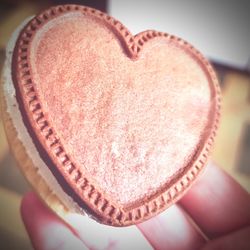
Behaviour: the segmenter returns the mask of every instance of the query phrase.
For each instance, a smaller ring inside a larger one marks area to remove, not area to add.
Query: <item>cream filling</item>
[[[83,209],[67,194],[63,190],[58,182],[45,163],[41,158],[23,122],[20,110],[16,98],[16,93],[14,85],[12,79],[11,71],[12,59],[14,48],[19,34],[24,27],[33,17],[29,17],[23,21],[21,25],[18,26],[12,35],[7,45],[6,50],[6,58],[3,69],[3,75],[2,73],[4,88],[3,86],[4,94],[6,99],[7,107],[7,111],[11,118],[15,128],[17,132],[17,137],[23,144],[29,157],[32,161],[34,166],[37,168],[37,172],[45,181],[50,189],[59,199],[70,211],[75,211],[83,213]]]

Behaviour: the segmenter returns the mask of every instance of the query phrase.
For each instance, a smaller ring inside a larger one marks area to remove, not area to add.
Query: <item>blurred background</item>
[[[35,14],[47,7],[58,4],[73,3],[87,5],[107,12],[119,20],[135,34],[146,29],[154,29],[180,36],[191,43],[210,59],[218,75],[222,89],[223,101],[222,120],[212,155],[212,159],[222,168],[235,178],[249,193],[250,189],[250,22],[249,18],[250,4],[248,0],[233,1],[227,0],[210,1],[190,0],[160,1],[114,0],[106,1],[102,0],[84,1],[56,1],[0,0],[0,71],[2,68],[5,56],[5,46],[11,34],[17,26],[27,17]],[[19,214],[19,208],[22,195],[30,189],[28,185],[20,173],[9,150],[0,116],[0,241],[4,245],[0,245],[0,249],[32,249]]]

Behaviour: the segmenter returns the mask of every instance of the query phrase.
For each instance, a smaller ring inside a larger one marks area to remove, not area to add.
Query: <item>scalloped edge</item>
[[[192,45],[180,38],[162,32],[152,31],[145,31],[134,36],[130,32],[124,25],[112,17],[100,11],[88,7],[76,5],[62,5],[49,8],[32,19],[21,32],[17,41],[14,55],[16,59],[13,68],[17,71],[15,82],[18,82],[18,86],[23,86],[19,89],[23,101],[26,114],[28,114],[29,122],[38,129],[35,130],[36,136],[48,154],[51,158],[65,180],[71,187],[74,192],[86,203],[88,212],[96,219],[103,223],[115,226],[126,226],[138,223],[150,218],[164,210],[179,199],[188,190],[207,162],[209,153],[213,144],[219,124],[221,96],[218,81],[215,73],[209,62]],[[34,34],[39,27],[53,18],[60,15],[72,11],[77,11],[91,16],[100,20],[111,27],[114,33],[125,43],[128,55],[132,59],[136,59],[145,43],[156,37],[164,37],[168,40],[172,40],[189,53],[196,59],[207,74],[208,79],[211,81],[215,97],[215,110],[210,132],[210,136],[205,139],[203,148],[200,150],[198,158],[190,166],[188,165],[185,170],[174,184],[164,192],[154,196],[151,200],[145,201],[141,201],[138,205],[127,207],[122,207],[112,203],[85,178],[81,172],[66,153],[64,149],[52,128],[47,121],[34,89],[28,63],[28,56],[29,44]]]

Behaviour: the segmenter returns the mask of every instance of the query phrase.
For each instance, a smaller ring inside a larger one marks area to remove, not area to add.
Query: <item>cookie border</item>
[[[32,19],[21,32],[17,41],[14,53],[12,69],[18,72],[14,76],[14,81],[18,87],[23,102],[23,106],[31,124],[37,137],[65,180],[76,194],[84,201],[88,213],[103,223],[115,226],[125,226],[138,223],[150,218],[164,210],[176,201],[186,192],[203,168],[206,163],[218,128],[220,113],[220,89],[216,75],[210,63],[191,45],[182,39],[175,36],[164,33],[151,30],[143,32],[133,36],[125,26],[112,17],[100,11],[88,7],[76,5],[61,5],[47,9]],[[33,86],[32,77],[30,72],[28,59],[29,45],[36,31],[44,24],[54,18],[70,11],[78,11],[86,15],[89,15],[103,22],[108,25],[124,44],[128,55],[132,60],[136,60],[144,44],[155,37],[163,37],[168,40],[172,40],[183,49],[192,55],[206,73],[210,83],[214,95],[215,107],[215,111],[212,118],[210,134],[204,141],[202,149],[199,150],[197,159],[185,167],[185,170],[173,184],[163,192],[163,190],[159,191],[149,200],[143,200],[137,204],[131,206],[123,207],[111,202],[93,185],[89,181],[71,160],[69,155],[65,151],[62,144],[47,120]]]

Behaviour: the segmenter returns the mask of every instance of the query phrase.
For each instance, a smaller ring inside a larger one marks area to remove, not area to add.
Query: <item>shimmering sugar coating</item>
[[[150,32],[146,32],[135,37],[131,36],[131,42],[127,41],[125,35],[103,19],[80,11],[67,11],[47,21],[33,34],[29,50],[29,67],[32,78],[32,83],[44,116],[59,140],[64,150],[79,172],[107,199],[119,208],[125,208],[142,201],[148,201],[162,192],[166,192],[170,186],[188,170],[198,158],[215,128],[215,118],[218,111],[217,92],[218,87],[214,81],[212,69],[199,53],[183,41],[160,33],[149,38]],[[129,43],[137,47],[139,52],[132,56],[128,52]],[[74,187],[73,181],[66,180]]]
[[[155,39],[147,43],[140,55],[138,60],[132,61],[124,52],[117,37],[106,27],[89,18],[77,13],[65,15],[50,22],[35,35],[31,52],[32,69],[34,74],[34,82],[38,90],[43,108],[66,150],[89,177],[107,194],[115,201],[121,204],[132,202],[151,194],[164,184],[193,157],[203,135],[211,105],[211,99],[208,81],[204,73],[191,56],[161,38]]]

